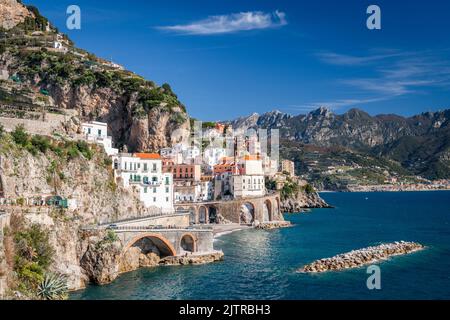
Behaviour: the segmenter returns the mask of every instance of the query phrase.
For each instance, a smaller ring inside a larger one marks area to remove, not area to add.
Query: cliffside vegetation
[[[36,115],[29,111],[49,110],[56,112],[71,109],[77,110],[81,120],[100,120],[109,122],[111,133],[119,147],[126,146],[129,151],[155,151],[159,148],[167,146],[172,131],[180,127],[190,129],[185,106],[181,103],[169,84],[165,83],[160,86],[112,62],[98,57],[82,49],[77,48],[67,36],[61,33],[44,18],[35,7],[27,7],[30,15],[9,30],[0,30],[0,69],[8,71],[9,79],[0,81],[0,102],[11,107],[16,107],[16,111],[10,111],[7,115],[28,119]],[[54,48],[55,41],[59,42],[61,49]],[[18,10],[18,3],[11,11]]]
[[[67,282],[64,276],[59,274],[53,273],[50,269],[54,259],[54,249],[49,240],[49,233],[41,225],[37,224],[27,225],[21,215],[15,214],[11,219],[11,226],[5,231],[5,237],[7,256],[13,257],[13,265],[12,269],[14,273],[10,280],[10,291],[14,291],[18,294],[20,298],[35,299],[45,299],[50,300],[67,298]]]

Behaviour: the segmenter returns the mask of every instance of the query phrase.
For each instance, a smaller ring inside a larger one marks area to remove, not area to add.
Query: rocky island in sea
[[[424,246],[418,243],[401,241],[387,244],[382,244],[378,246],[373,246],[362,249],[356,250],[346,253],[337,255],[333,257],[317,260],[300,268],[298,271],[304,273],[320,273],[330,271],[339,271],[339,270],[355,268],[365,265],[374,263],[388,259],[389,257],[408,254],[424,249]]]

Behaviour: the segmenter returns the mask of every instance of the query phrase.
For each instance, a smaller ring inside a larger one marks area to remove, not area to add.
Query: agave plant
[[[65,277],[61,275],[57,274],[47,273],[44,279],[41,283],[38,288],[38,296],[43,299],[48,300],[59,300],[67,298],[67,294],[68,290],[67,285],[67,281]]]

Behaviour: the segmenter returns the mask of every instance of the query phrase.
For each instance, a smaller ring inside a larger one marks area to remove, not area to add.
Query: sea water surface
[[[216,240],[215,247],[224,251],[225,257],[223,262],[199,266],[163,267],[144,269],[122,275],[112,284],[104,286],[90,286],[86,289],[72,294],[71,299],[250,299],[450,299],[450,191],[433,192],[377,193],[325,193],[321,196],[336,209],[318,209],[306,214],[285,216],[295,225],[291,228],[268,231],[246,230],[222,236]],[[402,240],[419,242],[427,246],[426,250],[409,255],[396,257],[378,264],[381,269],[381,290],[368,290],[366,283],[368,276],[365,267],[351,270],[318,274],[306,274],[296,273],[297,269],[303,265],[318,259],[373,245]]]

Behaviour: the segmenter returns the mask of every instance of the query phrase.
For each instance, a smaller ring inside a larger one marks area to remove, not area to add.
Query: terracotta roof
[[[135,153],[134,156],[139,158],[142,159],[161,159],[161,156],[159,154],[153,153]]]
[[[246,155],[245,157],[244,155],[244,160],[248,161],[251,160],[261,160],[261,157],[257,155]]]

